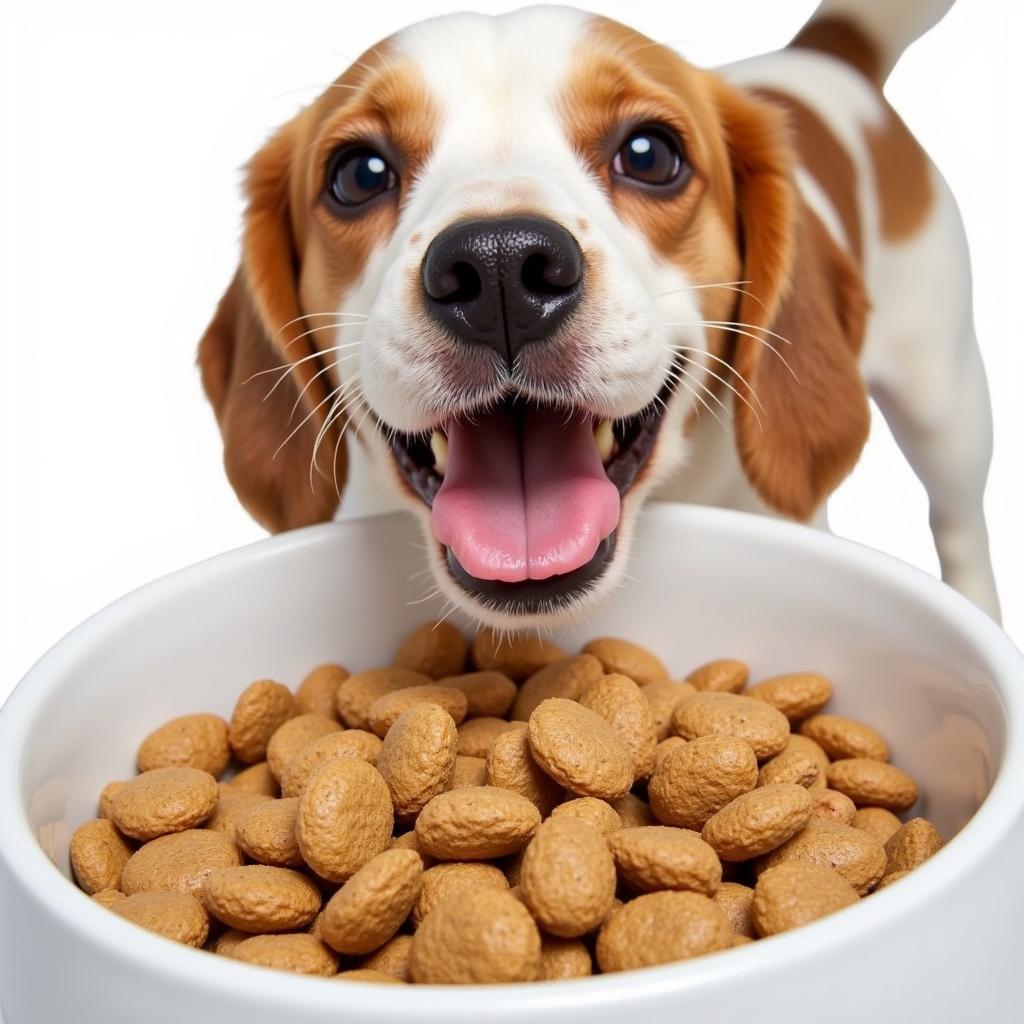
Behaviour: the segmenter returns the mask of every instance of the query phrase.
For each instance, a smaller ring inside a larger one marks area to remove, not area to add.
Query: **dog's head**
[[[565,8],[533,8],[498,18],[462,14],[412,26],[369,50],[313,103],[276,133],[250,164],[242,265],[200,346],[200,366],[224,435],[226,469],[244,505],[271,530],[330,518],[345,474],[345,443],[365,444],[424,524],[436,582],[450,599],[493,626],[544,623],[581,605],[622,576],[635,512],[655,481],[684,458],[688,424],[702,412],[729,409],[744,470],[768,504],[797,517],[809,516],[856,459],[866,428],[866,406],[855,363],[864,306],[856,272],[796,194],[785,122],[777,110],[618,24]]]

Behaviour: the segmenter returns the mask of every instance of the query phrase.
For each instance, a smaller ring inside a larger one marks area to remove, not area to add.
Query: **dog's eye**
[[[366,146],[344,148],[335,153],[328,162],[326,189],[329,196],[338,204],[345,207],[357,206],[367,202],[377,196],[394,189],[397,185],[397,175],[384,157],[374,149]]]
[[[612,163],[612,172],[615,176],[650,186],[668,186],[678,184],[689,172],[689,165],[685,158],[680,140],[666,129],[656,126],[644,126],[632,132],[617,152]]]

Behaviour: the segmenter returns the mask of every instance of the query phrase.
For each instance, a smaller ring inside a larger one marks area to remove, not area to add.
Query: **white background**
[[[219,438],[193,366],[195,345],[236,263],[241,204],[238,169],[266,137],[372,42],[410,21],[451,8],[433,1],[348,4],[335,0],[176,0],[172,2],[28,2],[0,16],[0,104],[9,105],[1,122],[0,213],[0,700],[44,649],[87,615],[133,587],[189,563],[262,535],[238,505],[221,471]],[[1024,546],[1020,540],[1024,495],[1019,447],[1024,434],[1024,344],[1021,340],[1019,135],[1022,19],[1007,0],[962,0],[940,26],[911,49],[890,80],[888,95],[945,172],[961,204],[974,259],[977,321],[995,409],[996,455],[986,500],[1008,631],[1024,641]],[[697,63],[714,65],[784,44],[814,7],[814,0],[683,0],[670,4],[632,0],[589,5],[678,48]],[[832,502],[833,529],[934,570],[923,493],[878,419],[862,464]],[[474,0],[476,8],[496,13],[517,5]]]

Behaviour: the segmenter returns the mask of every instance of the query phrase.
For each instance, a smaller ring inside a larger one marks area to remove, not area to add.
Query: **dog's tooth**
[[[594,428],[594,439],[597,450],[602,463],[607,463],[613,455],[615,439],[611,420],[604,419]]]
[[[446,469],[448,454],[448,444],[446,436],[440,431],[436,430],[432,432],[430,440],[430,445],[434,458],[434,467],[440,476],[444,476]]]

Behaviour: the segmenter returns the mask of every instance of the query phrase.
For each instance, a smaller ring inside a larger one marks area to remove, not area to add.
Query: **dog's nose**
[[[440,325],[465,341],[489,346],[510,363],[527,343],[548,338],[578,305],[583,293],[583,256],[575,239],[566,229],[546,218],[524,216],[511,218],[470,220],[456,223],[441,231],[429,245],[421,268],[426,309]]]

